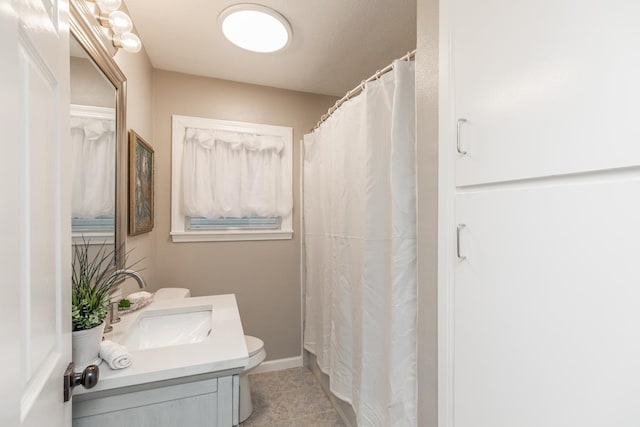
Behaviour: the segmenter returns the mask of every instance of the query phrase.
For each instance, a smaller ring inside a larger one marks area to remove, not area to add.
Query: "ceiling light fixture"
[[[288,45],[292,36],[291,26],[284,16],[272,9],[265,6],[253,4],[237,4],[226,9],[219,15],[218,22],[225,37],[232,43],[237,46],[250,51],[263,53],[274,52],[282,49]]]

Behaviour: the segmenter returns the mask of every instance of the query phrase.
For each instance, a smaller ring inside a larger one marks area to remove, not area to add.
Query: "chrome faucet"
[[[113,328],[112,324],[117,323],[120,321],[119,313],[118,309],[119,301],[111,302],[108,314],[106,319],[106,323],[104,333],[112,332]],[[118,276],[120,277],[129,276],[135,279],[140,289],[146,288],[146,284],[143,278],[137,271],[125,269],[121,269],[113,272],[111,276]],[[121,285],[122,281],[118,280],[112,287],[110,293],[113,294],[117,288]]]

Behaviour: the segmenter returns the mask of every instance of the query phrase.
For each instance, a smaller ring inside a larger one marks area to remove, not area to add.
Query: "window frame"
[[[172,115],[172,140],[171,207],[171,228],[170,235],[173,242],[237,241],[274,240],[285,240],[293,238],[293,211],[287,216],[282,218],[280,230],[258,229],[198,230],[190,230],[186,228],[186,219],[181,210],[182,190],[182,174],[185,130],[189,127],[233,132],[237,132],[279,136],[283,137],[285,162],[289,170],[290,183],[293,195],[293,128],[289,127],[196,117],[177,115]]]

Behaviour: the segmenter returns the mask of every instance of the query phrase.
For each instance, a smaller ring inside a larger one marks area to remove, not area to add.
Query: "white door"
[[[63,402],[63,372],[71,360],[70,285],[70,178],[67,172],[69,137],[69,52],[68,5],[66,0],[0,0],[0,95],[0,113],[2,140],[0,159],[2,214],[0,221],[0,257],[2,281],[2,366],[0,426],[71,426],[71,405]]]

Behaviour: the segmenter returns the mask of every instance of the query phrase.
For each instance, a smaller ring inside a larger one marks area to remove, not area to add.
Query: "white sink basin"
[[[149,310],[141,312],[137,319],[131,326],[121,342],[128,350],[133,351],[197,343],[202,342],[211,334],[212,324],[212,306],[191,306],[157,310]]]

